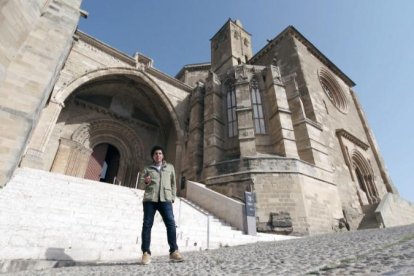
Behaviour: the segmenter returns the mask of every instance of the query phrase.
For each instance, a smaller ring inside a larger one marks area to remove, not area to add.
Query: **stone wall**
[[[52,164],[56,159],[62,139],[71,140],[74,133],[81,126],[100,120],[119,120],[119,124],[131,128],[139,138],[140,151],[132,151],[140,156],[135,163],[151,162],[146,148],[150,148],[155,143],[166,146],[166,159],[175,165],[178,172],[181,171],[181,152],[184,133],[184,122],[188,112],[188,102],[190,87],[163,73],[152,67],[151,59],[138,55],[131,57],[79,31],[75,35],[76,40],[55,85],[48,105],[43,109],[39,123],[35,130],[22,165],[24,166],[49,170],[58,168]],[[101,93],[103,97],[110,98],[110,106],[102,106],[91,103],[82,104],[75,107],[75,95],[80,94],[85,95],[97,95]],[[135,164],[125,172],[129,179],[136,178],[138,168],[142,168],[142,164]],[[157,129],[136,117],[146,113],[146,117],[152,118],[152,124],[160,124]],[[88,149],[90,154],[92,149],[88,148],[89,144],[84,144],[80,159],[87,159]],[[134,163],[123,155],[121,162]],[[60,164],[64,167],[57,171],[66,173],[65,164]],[[71,174],[82,177],[83,168],[79,173]],[[138,139],[134,139],[126,143],[132,148],[129,144]],[[71,149],[71,154],[80,150]]]
[[[9,178],[19,162],[34,127],[37,122],[40,112],[49,96],[59,71],[63,65],[72,45],[73,37],[79,18],[81,0],[69,1],[70,0],[50,1],[46,7],[44,1],[9,1],[2,1],[0,16],[0,34],[2,38],[0,44],[0,119],[1,125],[0,138],[1,142],[0,163],[0,186],[4,185]],[[46,46],[44,41],[48,41]]]
[[[186,71],[178,76],[178,79],[184,83],[192,87],[196,87],[198,82],[202,81],[201,82],[205,83],[209,73],[209,71],[202,68],[199,70],[185,70],[185,69],[186,68],[182,69]]]
[[[295,38],[294,41],[299,54],[301,69],[303,76],[303,81],[309,92],[315,116],[315,120],[323,126],[323,131],[320,138],[326,146],[327,152],[329,159],[327,165],[333,172],[335,177],[334,182],[337,183],[341,201],[343,206],[347,206],[347,211],[350,216],[357,218],[360,211],[360,204],[367,204],[369,202],[359,199],[366,196],[360,188],[357,179],[354,174],[354,165],[352,161],[352,157],[353,153],[361,154],[372,169],[373,178],[380,198],[386,193],[386,186],[380,172],[380,165],[376,161],[374,154],[375,149],[369,143],[369,139],[364,129],[364,123],[361,119],[350,88],[351,83],[337,75],[333,70],[328,73],[338,85],[338,89],[342,93],[345,104],[345,109],[340,109],[326,93],[321,85],[320,74],[321,70],[325,70],[326,66],[318,57],[310,53],[309,49]],[[354,136],[356,139],[352,141],[340,137],[336,134],[338,129],[343,129]],[[346,145],[341,148],[340,139],[345,140]],[[350,160],[348,164],[346,162],[347,158]],[[366,148],[364,144],[368,145]]]
[[[414,224],[414,204],[402,198],[398,195],[390,193],[387,193],[384,197],[379,205],[375,211],[376,217],[379,223],[381,223],[383,227],[391,227],[396,226]]]
[[[234,227],[245,232],[247,231],[245,223],[245,204],[239,201],[232,199],[214,191],[208,188],[202,184],[190,181],[187,181],[186,185],[187,193],[187,199],[188,199],[209,212],[213,214],[217,217],[225,221]]]
[[[207,178],[206,182],[208,187],[218,192],[243,201],[244,191],[254,191],[256,195],[256,209],[257,227],[259,231],[297,235],[325,233],[331,232],[338,226],[339,220],[343,217],[341,204],[336,184],[333,181],[332,173],[323,169],[293,158],[273,157],[246,157],[243,161],[235,160],[220,162],[213,166],[219,175]]]
[[[362,215],[361,205],[371,204],[377,202],[388,191],[396,192],[388,176],[374,138],[369,128],[355,93],[351,88],[354,83],[292,27],[288,27],[253,57],[251,63],[263,65],[274,64],[278,66],[285,82],[295,133],[296,142],[300,159],[332,172],[332,182],[336,185],[339,192],[339,199],[351,225],[357,225]],[[363,176],[365,183],[362,188],[355,171],[358,166],[366,167]],[[332,91],[327,91],[322,84],[322,78],[328,79],[329,84]]]

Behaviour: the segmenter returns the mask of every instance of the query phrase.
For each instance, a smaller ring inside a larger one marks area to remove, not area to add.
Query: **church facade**
[[[79,16],[86,13],[80,10],[80,1],[61,1],[64,5],[54,1],[38,0],[23,4],[13,1],[4,1],[0,6],[3,11],[23,15],[18,29],[12,18],[1,17],[0,32],[7,40],[1,40],[0,95],[1,144],[0,153],[0,184],[4,186],[18,166],[33,168],[135,188],[141,168],[152,160],[148,152],[155,143],[165,147],[167,160],[175,165],[179,195],[186,197],[185,180],[197,181],[222,194],[243,201],[245,190],[256,194],[256,221],[258,231],[305,235],[330,232],[345,226],[357,229],[366,215],[372,212],[386,193],[398,193],[392,183],[353,87],[354,83],[294,27],[289,26],[256,53],[252,52],[251,36],[238,20],[228,20],[211,39],[211,62],[186,65],[174,78],[154,68],[150,58],[140,54],[130,56],[76,29]]]

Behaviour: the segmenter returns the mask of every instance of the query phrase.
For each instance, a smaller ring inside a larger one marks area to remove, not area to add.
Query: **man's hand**
[[[144,183],[148,185],[151,181],[151,177],[152,176],[148,175],[144,177]]]

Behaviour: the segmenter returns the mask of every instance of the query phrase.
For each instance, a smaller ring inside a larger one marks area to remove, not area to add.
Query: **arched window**
[[[358,183],[361,190],[362,190],[366,193],[367,193],[366,184],[362,175],[362,173],[361,173],[359,168],[357,167],[355,170],[355,171],[357,178]]]
[[[236,112],[236,97],[234,84],[230,82],[228,82],[226,86],[227,91],[226,92],[226,98],[227,116],[228,136],[229,137],[233,137],[238,135],[237,117]]]
[[[266,133],[264,117],[263,112],[262,103],[259,86],[257,81],[254,77],[251,82],[250,87],[251,97],[253,112],[253,118],[255,130],[256,135],[257,134],[262,134]]]
[[[319,71],[319,79],[322,87],[325,93],[329,99],[337,109],[344,113],[347,113],[348,109],[348,102],[346,96],[338,82],[336,81],[334,76],[327,70],[323,68],[322,67]]]

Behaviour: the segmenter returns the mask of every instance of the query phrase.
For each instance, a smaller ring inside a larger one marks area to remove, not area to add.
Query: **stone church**
[[[0,2],[0,186],[6,186],[17,167],[27,167],[109,183],[136,188],[140,170],[151,161],[149,150],[155,143],[165,146],[167,160],[175,165],[179,196],[186,197],[186,180],[199,182],[216,191],[239,201],[244,201],[244,191],[254,192],[256,196],[256,219],[258,231],[290,233],[306,235],[333,231],[345,225],[356,230],[367,213],[372,213],[387,193],[398,194],[389,176],[377,145],[355,91],[354,82],[322,53],[293,26],[289,26],[271,40],[258,53],[253,53],[251,35],[239,20],[229,19],[211,38],[211,62],[185,65],[174,78],[154,68],[151,58],[139,53],[130,56],[77,29],[79,17],[88,15],[80,9],[81,0],[45,0],[21,1],[7,0]]]

